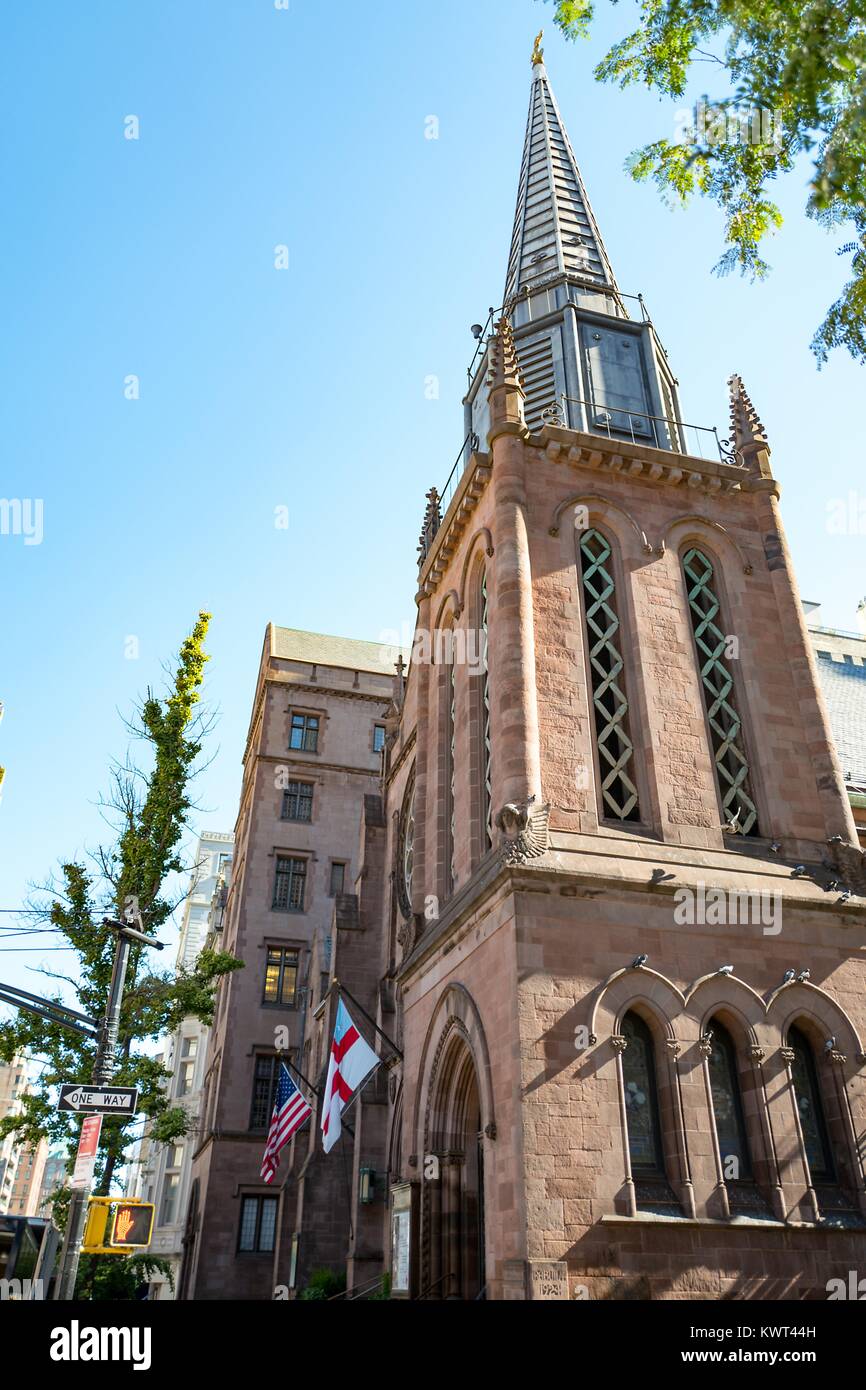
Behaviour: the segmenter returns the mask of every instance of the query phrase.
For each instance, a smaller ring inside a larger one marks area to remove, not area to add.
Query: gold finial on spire
[[[543,28],[535,38],[533,51],[531,60],[533,65],[539,65],[543,64],[543,50],[541,46],[541,41],[543,37]]]

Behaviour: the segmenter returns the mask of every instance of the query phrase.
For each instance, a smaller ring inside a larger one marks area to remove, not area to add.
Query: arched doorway
[[[427,1239],[423,1241],[424,1263],[421,1297],[433,1299],[472,1300],[485,1297],[484,1180],[483,1139],[478,1077],[471,1052],[463,1035],[456,1031],[446,1045],[432,1100],[428,1133],[431,1145],[427,1149],[424,1215]]]

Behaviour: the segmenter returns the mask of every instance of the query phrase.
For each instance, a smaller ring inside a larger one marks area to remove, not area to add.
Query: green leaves
[[[44,914],[74,949],[79,961],[74,983],[79,1010],[100,1021],[104,1013],[114,957],[115,933],[101,925],[102,916],[119,917],[128,894],[138,898],[144,932],[155,935],[174,909],[162,892],[168,876],[186,869],[178,849],[188,825],[190,784],[202,745],[201,724],[195,718],[207,657],[203,649],[210,615],[201,612],[189,637],[184,641],[167,695],[161,699],[150,691],[129,730],[149,746],[149,770],[114,765],[112,798],[105,804],[115,815],[117,840],[94,855],[95,871],[75,861],[61,865],[59,881],[50,886],[50,905]],[[142,946],[131,950],[122,1008],[114,1081],[140,1090],[139,1113],[148,1116],[156,1142],[170,1143],[186,1133],[191,1119],[183,1108],[170,1106],[164,1086],[170,1074],[159,1059],[139,1050],[140,1045],[174,1030],[185,1016],[211,1023],[218,979],[243,964],[225,952],[202,952],[192,969],[178,974],[150,970],[155,954]],[[54,1109],[52,1089],[60,1083],[90,1079],[95,1059],[95,1042],[35,1016],[20,1011],[0,1033],[0,1060],[9,1061],[18,1052],[45,1060],[35,1090],[24,1097],[22,1112],[0,1121],[0,1136],[13,1131],[32,1145],[45,1136],[53,1144],[65,1142],[73,1154],[80,1128],[76,1117]],[[108,1193],[116,1164],[123,1162],[131,1120],[107,1116],[103,1122],[97,1171],[98,1183]]]
[[[716,140],[705,123],[677,142],[658,139],[632,155],[627,166],[635,179],[652,179],[667,203],[683,204],[696,194],[714,200],[725,215],[725,249],[715,268],[719,274],[735,269],[754,277],[766,274],[769,268],[761,253],[762,242],[782,225],[781,212],[767,194],[767,184],[791,171],[798,156],[806,151],[814,157],[806,211],[829,227],[852,221],[861,239],[851,262],[852,276],[811,341],[820,366],[834,346],[846,348],[856,360],[866,361],[866,268],[863,261],[861,218],[866,201],[866,0],[691,0],[639,0],[637,26],[612,46],[595,69],[596,79],[624,87],[638,83],[667,97],[682,98],[696,62],[714,65],[724,91],[704,104],[722,136]],[[592,3],[556,3],[555,21],[568,38],[588,37],[593,16]],[[746,116],[747,134],[733,139],[739,113]]]

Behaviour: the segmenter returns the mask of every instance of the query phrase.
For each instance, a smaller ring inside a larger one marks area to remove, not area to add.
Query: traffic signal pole
[[[163,950],[163,944],[122,922],[105,919],[103,924],[118,932],[106,1013],[100,1032],[92,1075],[92,1084],[100,1086],[109,1084],[113,1076],[124,986],[132,941]],[[73,1300],[92,1184],[92,1180],[86,1180],[84,1185],[72,1188],[66,1231],[54,1293],[55,1300],[69,1301]],[[136,909],[130,908],[134,920],[140,920]]]

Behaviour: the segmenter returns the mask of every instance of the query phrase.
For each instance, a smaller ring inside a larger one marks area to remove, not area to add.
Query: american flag
[[[294,1132],[304,1123],[311,1113],[311,1108],[292,1079],[285,1064],[281,1063],[273,1111],[261,1168],[261,1177],[267,1184],[273,1180],[279,1161],[280,1152]]]

